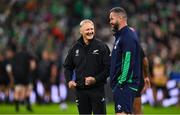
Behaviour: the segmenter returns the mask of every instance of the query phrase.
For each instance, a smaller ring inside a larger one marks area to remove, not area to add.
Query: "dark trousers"
[[[105,86],[91,89],[86,89],[76,90],[76,101],[79,113],[80,114],[106,114],[106,107],[105,98],[104,87]]]

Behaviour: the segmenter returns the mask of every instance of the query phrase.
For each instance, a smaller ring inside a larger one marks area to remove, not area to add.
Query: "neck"
[[[91,41],[84,38],[83,39],[85,44],[88,45],[89,45],[90,42]]]
[[[127,23],[123,23],[120,27],[119,25],[119,29],[120,31],[123,27],[127,26]]]

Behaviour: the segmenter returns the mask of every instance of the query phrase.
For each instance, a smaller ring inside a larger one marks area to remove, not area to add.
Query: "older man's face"
[[[91,22],[87,22],[85,23],[84,23],[80,29],[80,33],[81,33],[84,39],[89,40],[93,39],[95,32],[94,28],[94,24],[90,23]]]

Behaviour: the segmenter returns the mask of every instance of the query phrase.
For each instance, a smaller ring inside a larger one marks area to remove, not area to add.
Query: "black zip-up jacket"
[[[90,88],[99,86],[104,84],[105,82],[106,84],[106,80],[109,75],[110,63],[110,51],[107,45],[94,38],[92,40],[89,45],[85,45],[83,38],[81,37],[72,47],[69,51],[64,63],[65,73],[67,83],[72,80],[72,76],[74,75],[75,77],[75,81],[77,84],[77,88],[83,89],[86,88]],[[95,77],[96,81],[96,83],[90,86],[85,86],[85,77],[86,77],[89,76]]]

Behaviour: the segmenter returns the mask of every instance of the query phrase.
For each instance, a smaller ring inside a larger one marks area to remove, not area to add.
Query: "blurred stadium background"
[[[43,96],[45,91],[41,81],[41,77],[33,75],[31,80],[34,87],[30,99],[33,106],[34,113],[78,113],[75,105],[73,91],[67,90],[65,83],[62,65],[68,50],[71,46],[73,42],[79,38],[79,22],[83,19],[88,18],[94,21],[96,28],[96,36],[108,45],[110,49],[112,49],[113,43],[113,37],[109,25],[108,18],[108,11],[115,6],[122,6],[127,10],[128,16],[128,24],[135,29],[140,37],[141,44],[150,62],[150,71],[152,78],[152,88],[148,89],[147,92],[142,95],[142,103],[147,105],[144,106],[144,113],[173,113],[180,114],[180,46],[180,0],[98,0],[0,0],[0,57],[5,57],[8,48],[15,48],[26,47],[27,51],[32,55],[38,64],[43,60],[42,54],[45,52],[50,61],[54,61],[58,68],[58,75],[55,80],[50,81],[51,87],[51,91],[50,100],[42,99],[38,98]],[[8,89],[7,95],[2,89],[0,92],[0,114],[11,113],[16,113],[13,104],[13,89]],[[108,112],[113,114],[112,97],[111,91],[107,82],[106,89],[106,93],[108,105]],[[22,106],[20,113],[28,113]],[[43,66],[36,66],[41,68]]]

